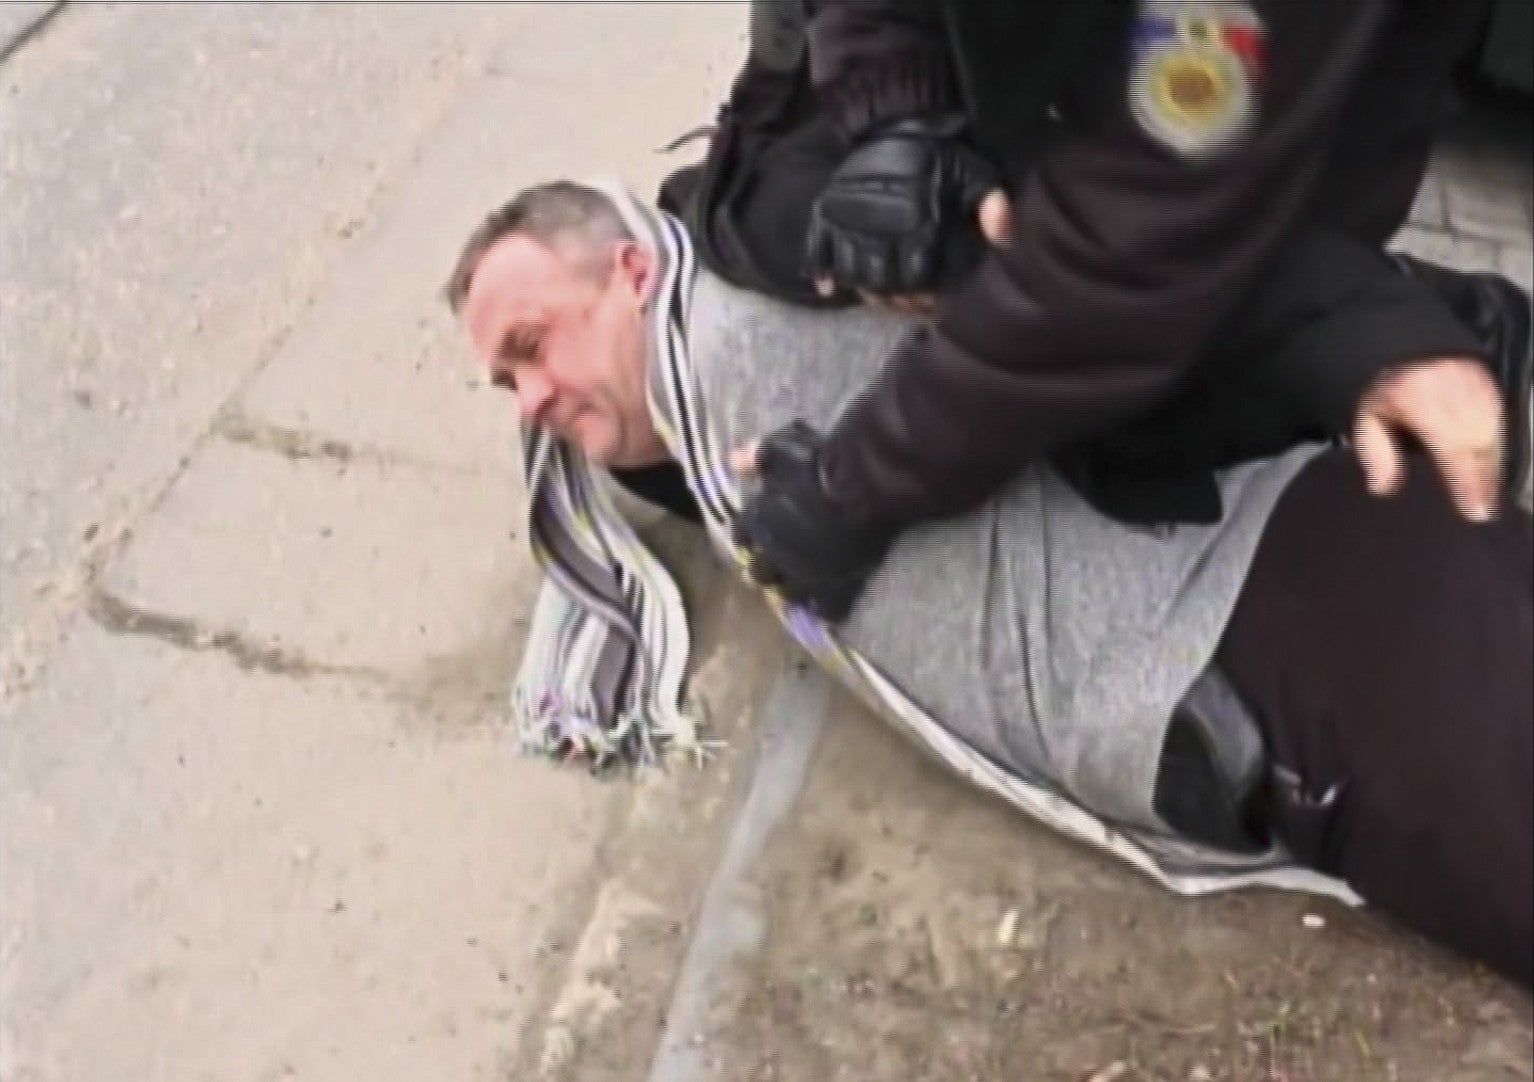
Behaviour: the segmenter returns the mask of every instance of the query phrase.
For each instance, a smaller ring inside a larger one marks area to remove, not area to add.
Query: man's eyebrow
[[[508,360],[523,359],[535,350],[538,342],[545,332],[544,324],[537,322],[521,322],[512,324],[504,333],[498,346],[498,355]]]

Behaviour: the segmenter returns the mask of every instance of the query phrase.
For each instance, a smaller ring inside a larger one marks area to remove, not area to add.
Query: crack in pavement
[[[301,429],[278,425],[255,418],[234,410],[226,410],[219,415],[214,427],[216,433],[229,441],[272,452],[292,460],[307,459],[327,459],[342,463],[350,462],[357,454],[356,449],[346,442],[332,438],[325,438]]]
[[[339,248],[333,263],[302,292],[276,328],[254,350],[254,358],[222,398],[222,406],[204,423],[176,459],[137,489],[120,494],[124,504],[115,514],[121,524],[96,528],[105,540],[87,537],[87,548],[61,558],[56,573],[72,582],[66,597],[54,592],[18,614],[10,603],[0,645],[0,705],[10,707],[42,680],[77,611],[79,591],[90,588],[107,565],[121,552],[135,525],[157,512],[208,445],[220,436],[261,450],[276,451],[289,444],[291,459],[316,459],[341,466],[352,460],[416,466],[478,477],[488,471],[449,463],[413,463],[395,455],[244,418],[236,404],[284,351],[296,328],[310,320],[342,268],[357,261],[355,256],[341,256]],[[458,83],[458,94],[446,93],[429,120],[423,121],[412,140],[412,147],[385,168],[376,169],[368,191],[349,205],[355,219],[369,221],[396,196],[402,179],[417,169],[454,106],[483,82],[482,72],[465,69]],[[0,4],[0,49],[5,49],[7,17],[14,23],[28,4]],[[65,4],[46,5],[49,12],[28,29],[29,36],[46,25]]]
[[[6,3],[0,15],[0,62],[7,60],[15,51],[38,35],[64,5],[63,1],[58,2],[26,3]]]
[[[213,651],[225,654],[242,669],[299,679],[321,676],[343,676],[383,685],[391,684],[386,675],[365,667],[328,664],[312,660],[301,652],[258,641],[238,631],[205,627],[194,619],[155,611],[135,605],[101,588],[93,588],[88,595],[87,612],[94,621],[110,633],[147,636],[179,649],[195,652]]]
[[[292,461],[325,461],[344,466],[356,462],[368,462],[380,465],[477,477],[484,476],[487,471],[481,467],[417,457],[387,448],[355,444],[338,438],[326,437],[308,430],[274,423],[249,415],[236,408],[226,408],[218,414],[210,430],[211,434],[237,444],[278,455]]]
[[[499,636],[459,651],[425,658],[405,673],[391,673],[367,665],[324,662],[296,649],[228,627],[212,627],[193,617],[177,615],[137,605],[101,587],[91,587],[85,597],[85,613],[108,634],[144,636],[185,652],[222,654],[242,670],[301,681],[313,678],[348,679],[373,688],[404,707],[425,713],[437,721],[503,721],[505,693],[512,680],[500,662],[517,656],[509,643]],[[513,621],[507,631],[525,630],[525,621]]]

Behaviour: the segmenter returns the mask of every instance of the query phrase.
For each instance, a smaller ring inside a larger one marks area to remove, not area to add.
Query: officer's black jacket
[[[1027,461],[1052,458],[1088,492],[1102,476],[1154,501],[1152,478],[1274,451],[1305,435],[1344,433],[1363,390],[1385,365],[1429,356],[1481,354],[1480,347],[1437,296],[1395,270],[1378,249],[1406,217],[1448,97],[1453,62],[1471,43],[1482,5],[1411,0],[1254,0],[1265,34],[1257,122],[1240,144],[1210,159],[1189,161],[1147,135],[1127,107],[1127,46],[1137,5],[1103,0],[840,0],[812,5],[803,55],[787,66],[748,58],[722,119],[746,135],[715,174],[745,171],[752,139],[769,139],[823,110],[850,140],[881,119],[924,109],[962,107],[983,147],[1005,167],[1013,196],[1013,237],[965,282],[942,297],[935,319],[911,333],[827,437],[827,474],[839,502],[857,519],[899,524],[961,512],[989,494]],[[748,244],[704,211],[696,230],[718,269]],[[1170,494],[1163,506],[1128,510],[1128,517],[1181,517]],[[1126,512],[1117,495],[1105,510]]]

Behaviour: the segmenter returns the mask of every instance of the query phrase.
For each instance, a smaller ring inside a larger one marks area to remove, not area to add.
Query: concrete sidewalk
[[[668,164],[654,149],[710,113],[734,66],[744,15],[734,8],[382,7],[290,8],[275,22],[250,9],[72,7],[9,63],[6,237],[6,713],[0,762],[1,1078],[9,1082],[223,1079],[506,1079],[571,1060],[583,1031],[616,1004],[603,974],[618,940],[654,959],[645,984],[661,1009],[699,883],[705,883],[745,740],[710,769],[607,784],[514,755],[503,710],[537,576],[525,548],[512,407],[482,381],[437,295],[460,239],[487,210],[534,179],[612,169],[644,190]],[[722,735],[739,737],[783,654],[766,619],[704,564],[695,540],[654,527],[654,541],[692,574],[701,669],[692,690]]]

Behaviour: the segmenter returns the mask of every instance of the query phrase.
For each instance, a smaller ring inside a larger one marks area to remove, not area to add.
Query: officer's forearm
[[[825,450],[826,475],[832,496],[854,522],[904,527],[919,521],[953,516],[975,508],[1026,464],[1040,460],[1135,413],[1151,408],[1173,391],[1183,370],[1172,353],[1119,361],[1114,351],[1058,349],[1047,364],[1000,366],[987,355],[962,348],[927,324],[914,329],[862,396],[851,405],[828,434]],[[1162,330],[1148,320],[1144,333],[1153,338]],[[1030,351],[1030,361],[1048,354]]]

